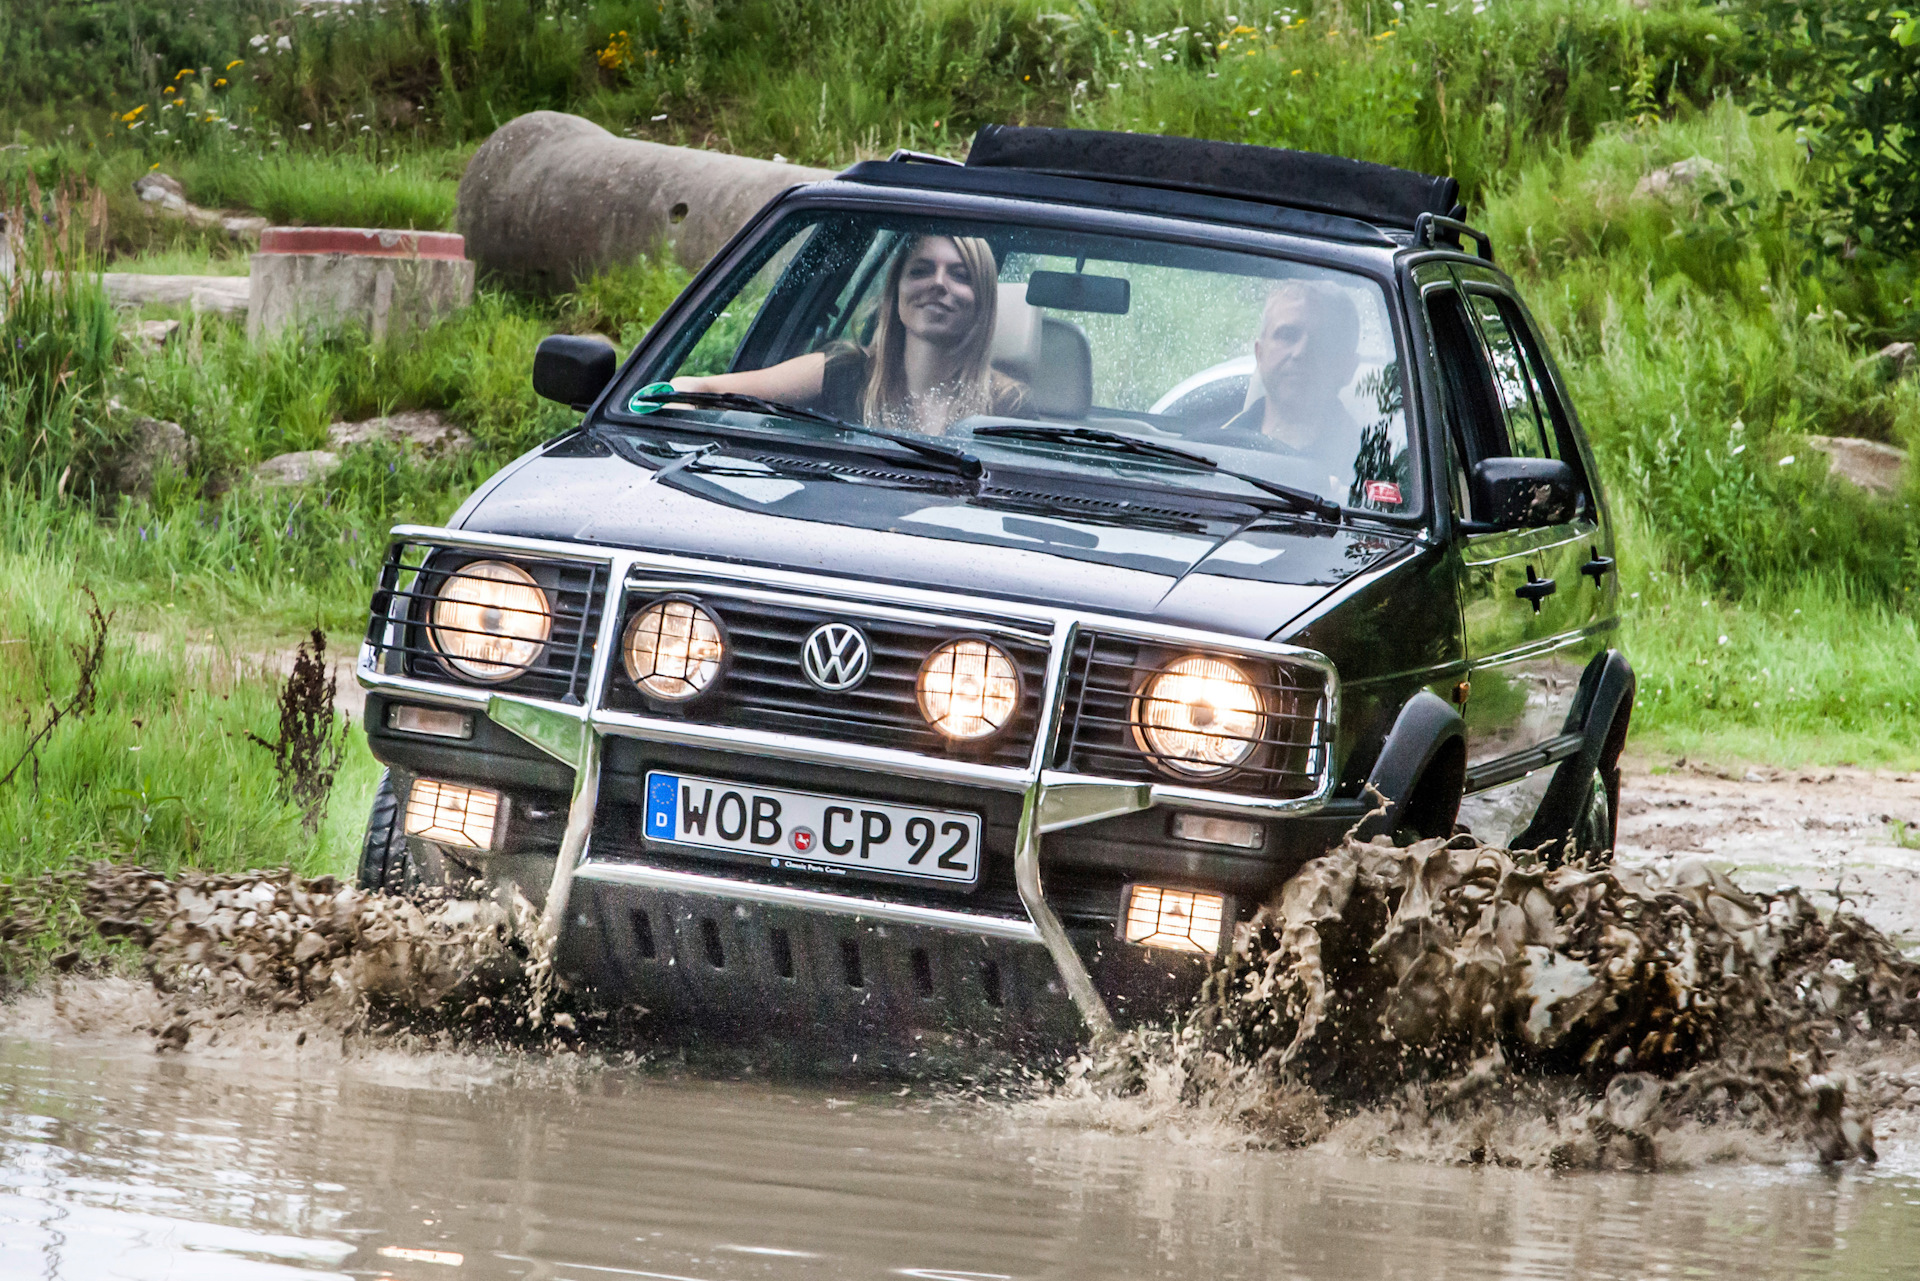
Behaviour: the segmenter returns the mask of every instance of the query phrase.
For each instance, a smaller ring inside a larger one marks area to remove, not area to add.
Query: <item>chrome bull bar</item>
[[[355,675],[366,690],[479,712],[574,771],[570,808],[539,928],[556,943],[565,923],[574,879],[702,895],[1043,945],[1094,1038],[1112,1034],[1113,1019],[1062,924],[1046,899],[1040,875],[1041,839],[1048,833],[1165,804],[1258,818],[1314,813],[1332,792],[1331,743],[1319,744],[1320,773],[1315,791],[1305,796],[1273,800],[1171,784],[1090,777],[1048,768],[1064,714],[1066,671],[1081,629],[1289,661],[1324,674],[1326,726],[1338,724],[1338,681],[1326,657],[1298,647],[1099,615],[820,576],[533,539],[401,525],[392,531],[396,540],[484,552],[607,565],[611,573],[583,706],[422,680],[378,669],[385,644],[364,643]],[[665,576],[791,592],[856,618],[865,610],[928,610],[966,627],[982,609],[1047,634],[1050,648],[1032,751],[1024,768],[945,760],[907,751],[769,732],[697,725],[600,707],[632,579]],[[590,856],[591,828],[598,802],[603,744],[611,736],[1016,792],[1024,797],[1015,845],[1015,881],[1027,920],[878,900]]]

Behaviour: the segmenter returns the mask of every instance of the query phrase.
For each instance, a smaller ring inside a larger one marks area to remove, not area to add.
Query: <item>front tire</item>
[[[383,770],[377,785],[364,838],[358,874],[359,886],[365,890],[398,894],[417,887],[419,878],[400,823],[400,805],[394,788],[390,771]]]

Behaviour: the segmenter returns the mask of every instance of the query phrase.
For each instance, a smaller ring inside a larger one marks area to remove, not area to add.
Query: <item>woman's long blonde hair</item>
[[[906,331],[899,315],[898,292],[906,264],[923,241],[946,238],[954,245],[969,274],[976,298],[973,322],[961,350],[958,373],[941,387],[947,396],[948,422],[991,409],[995,381],[989,360],[997,317],[998,265],[988,241],[979,237],[916,235],[907,238],[888,270],[870,352],[869,371],[861,403],[863,420],[871,424],[920,429],[909,404],[904,355]]]

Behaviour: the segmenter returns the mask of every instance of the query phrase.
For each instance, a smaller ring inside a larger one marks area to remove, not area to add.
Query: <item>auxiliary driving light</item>
[[[1131,719],[1140,746],[1169,770],[1197,778],[1222,775],[1247,762],[1259,745],[1266,714],[1260,694],[1246,674],[1231,661],[1192,654],[1177,660],[1150,678],[1133,700]]]
[[[539,658],[549,638],[553,621],[547,595],[524,569],[506,562],[484,561],[466,565],[448,575],[432,605],[429,632],[433,647],[456,672],[472,680],[496,684],[521,674]]]
[[[1224,896],[1148,885],[1129,885],[1122,921],[1122,937],[1129,943],[1206,955],[1213,955],[1220,946],[1226,921],[1226,908]]]
[[[725,654],[725,642],[715,617],[695,603],[680,598],[656,601],[636,615],[627,627],[622,645],[625,667],[630,677],[646,694],[670,703],[688,700],[706,691],[718,673]]]
[[[409,793],[403,827],[403,833],[447,845],[476,849],[492,849],[503,799],[498,792],[421,778],[415,781]]]
[[[923,663],[917,679],[918,704],[929,723],[942,734],[956,740],[978,740],[998,732],[1016,712],[1020,697],[1020,680],[1013,660],[1000,647],[985,639],[967,638],[946,642],[935,649]]]

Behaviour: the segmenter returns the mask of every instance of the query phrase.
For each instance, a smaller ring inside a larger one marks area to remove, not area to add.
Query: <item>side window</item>
[[[1508,446],[1503,452],[1515,457],[1558,458],[1557,442],[1542,410],[1534,376],[1519,337],[1517,319],[1504,301],[1486,294],[1471,294],[1471,304],[1480,325],[1504,419]]]
[[[1478,459],[1506,453],[1504,418],[1479,340],[1460,294],[1451,288],[1429,291],[1424,302],[1439,368],[1448,435],[1447,450],[1451,485],[1458,513],[1473,520],[1467,472]]]

